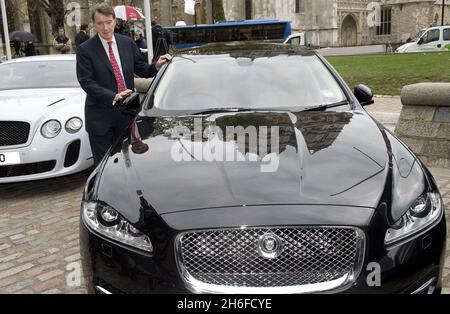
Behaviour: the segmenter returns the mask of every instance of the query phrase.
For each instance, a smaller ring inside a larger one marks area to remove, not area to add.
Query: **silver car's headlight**
[[[54,138],[59,135],[60,132],[62,127],[60,122],[56,120],[50,120],[43,124],[43,125],[41,128],[41,132],[42,136],[48,139],[50,139]]]
[[[407,213],[388,230],[385,237],[385,245],[391,245],[422,232],[431,227],[441,219],[443,211],[443,204],[439,193],[428,193],[418,198],[413,204],[412,204]]]
[[[66,122],[65,128],[68,133],[73,134],[74,134],[80,131],[83,126],[83,120],[82,122],[81,118],[75,117],[70,119]]]
[[[84,222],[94,231],[111,239],[132,247],[151,253],[153,252],[153,246],[150,238],[134,227],[122,217],[117,211],[110,207],[96,202],[83,202],[82,207]]]

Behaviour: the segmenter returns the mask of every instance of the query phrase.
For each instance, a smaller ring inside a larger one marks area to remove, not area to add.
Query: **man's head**
[[[89,28],[88,24],[83,24],[82,26],[81,24],[80,30],[83,31],[87,32],[89,29]]]
[[[63,37],[65,36],[65,32],[64,27],[58,27],[58,35],[59,37]]]
[[[112,40],[117,22],[115,13],[113,9],[109,4],[105,3],[100,3],[95,6],[92,12],[92,19],[94,26],[96,30],[102,38],[108,41]]]

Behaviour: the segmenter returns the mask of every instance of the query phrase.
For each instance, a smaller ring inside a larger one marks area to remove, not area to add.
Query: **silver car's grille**
[[[28,141],[30,130],[30,124],[25,122],[13,121],[0,121],[0,147],[5,146],[10,146],[21,145],[27,143]]]
[[[361,230],[353,228],[325,227],[293,227],[289,228],[230,229],[194,232],[180,235],[177,240],[178,264],[183,277],[189,282],[210,286],[208,292],[227,292],[223,290],[213,291],[219,287],[242,287],[261,288],[314,286],[322,283],[321,290],[335,289],[339,286],[346,284],[360,271],[360,266],[364,248],[364,236]],[[265,256],[262,248],[265,238],[274,252],[278,250],[277,256]],[[333,281],[333,285],[323,285]]]

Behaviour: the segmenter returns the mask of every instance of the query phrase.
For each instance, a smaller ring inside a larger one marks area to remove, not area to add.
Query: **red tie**
[[[124,81],[120,71],[119,66],[115,57],[112,46],[112,42],[108,42],[109,48],[110,61],[113,69],[114,74],[117,84],[118,93],[120,93],[126,90],[125,82]]]

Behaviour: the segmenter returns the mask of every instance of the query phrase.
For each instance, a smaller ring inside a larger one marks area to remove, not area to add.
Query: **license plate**
[[[20,157],[20,153],[18,152],[9,152],[7,153],[0,153],[0,166],[13,165],[20,164],[21,162]]]

